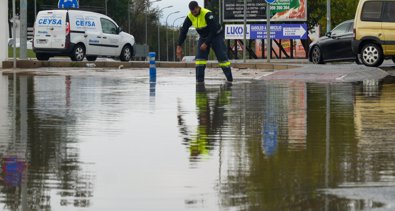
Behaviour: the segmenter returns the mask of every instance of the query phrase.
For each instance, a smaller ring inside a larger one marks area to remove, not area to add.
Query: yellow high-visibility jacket
[[[214,36],[221,33],[222,31],[222,26],[219,24],[214,15],[211,11],[202,7],[200,8],[200,13],[198,16],[194,16],[190,11],[185,19],[181,29],[180,32],[178,43],[181,46],[185,40],[188,32],[188,29],[192,26],[194,27],[200,36],[200,37],[205,39],[205,44],[210,44]]]

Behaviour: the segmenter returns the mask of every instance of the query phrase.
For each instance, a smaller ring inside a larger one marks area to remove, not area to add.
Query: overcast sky
[[[159,7],[160,9],[171,5],[174,7],[164,9],[162,10],[161,23],[163,25],[165,25],[166,19],[169,14],[176,11],[180,11],[179,13],[173,14],[168,17],[168,25],[172,27],[173,21],[175,26],[180,26],[183,22],[184,18],[176,20],[176,21],[174,20],[180,17],[185,16],[189,13],[188,5],[191,0],[161,0],[161,1],[153,3],[152,4],[152,8]],[[198,5],[203,6],[203,0],[195,0],[200,4]]]

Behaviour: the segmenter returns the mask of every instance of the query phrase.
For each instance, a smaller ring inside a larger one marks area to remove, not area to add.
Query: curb
[[[70,67],[91,67],[93,66],[99,68],[117,68],[121,66],[124,68],[149,68],[149,63],[145,61],[138,62],[138,61],[127,62],[113,61],[106,61],[88,62],[84,61],[80,62],[58,61],[51,61],[23,60],[17,60],[16,67],[22,69],[29,69],[45,67],[63,67],[61,68]],[[255,69],[278,70],[290,69],[300,67],[294,64],[278,63],[262,63],[252,62],[248,61],[248,63],[232,63],[232,68],[247,69]],[[157,61],[156,64],[157,67],[168,68],[194,68],[196,64],[192,63],[170,62],[165,62]],[[13,68],[13,61],[3,61],[2,66],[3,69],[9,69]],[[217,63],[208,63],[206,68],[215,68],[219,67]]]

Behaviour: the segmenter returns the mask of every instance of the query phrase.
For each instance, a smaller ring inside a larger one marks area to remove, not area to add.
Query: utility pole
[[[20,0],[20,50],[19,55],[20,59],[26,59],[27,57],[27,0]],[[16,39],[15,42],[16,44]]]

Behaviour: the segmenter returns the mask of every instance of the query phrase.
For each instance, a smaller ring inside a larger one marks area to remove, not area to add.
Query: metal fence
[[[134,54],[135,52],[134,58],[137,60],[145,60],[148,55],[149,47],[148,45],[142,44],[135,44],[134,47]]]

